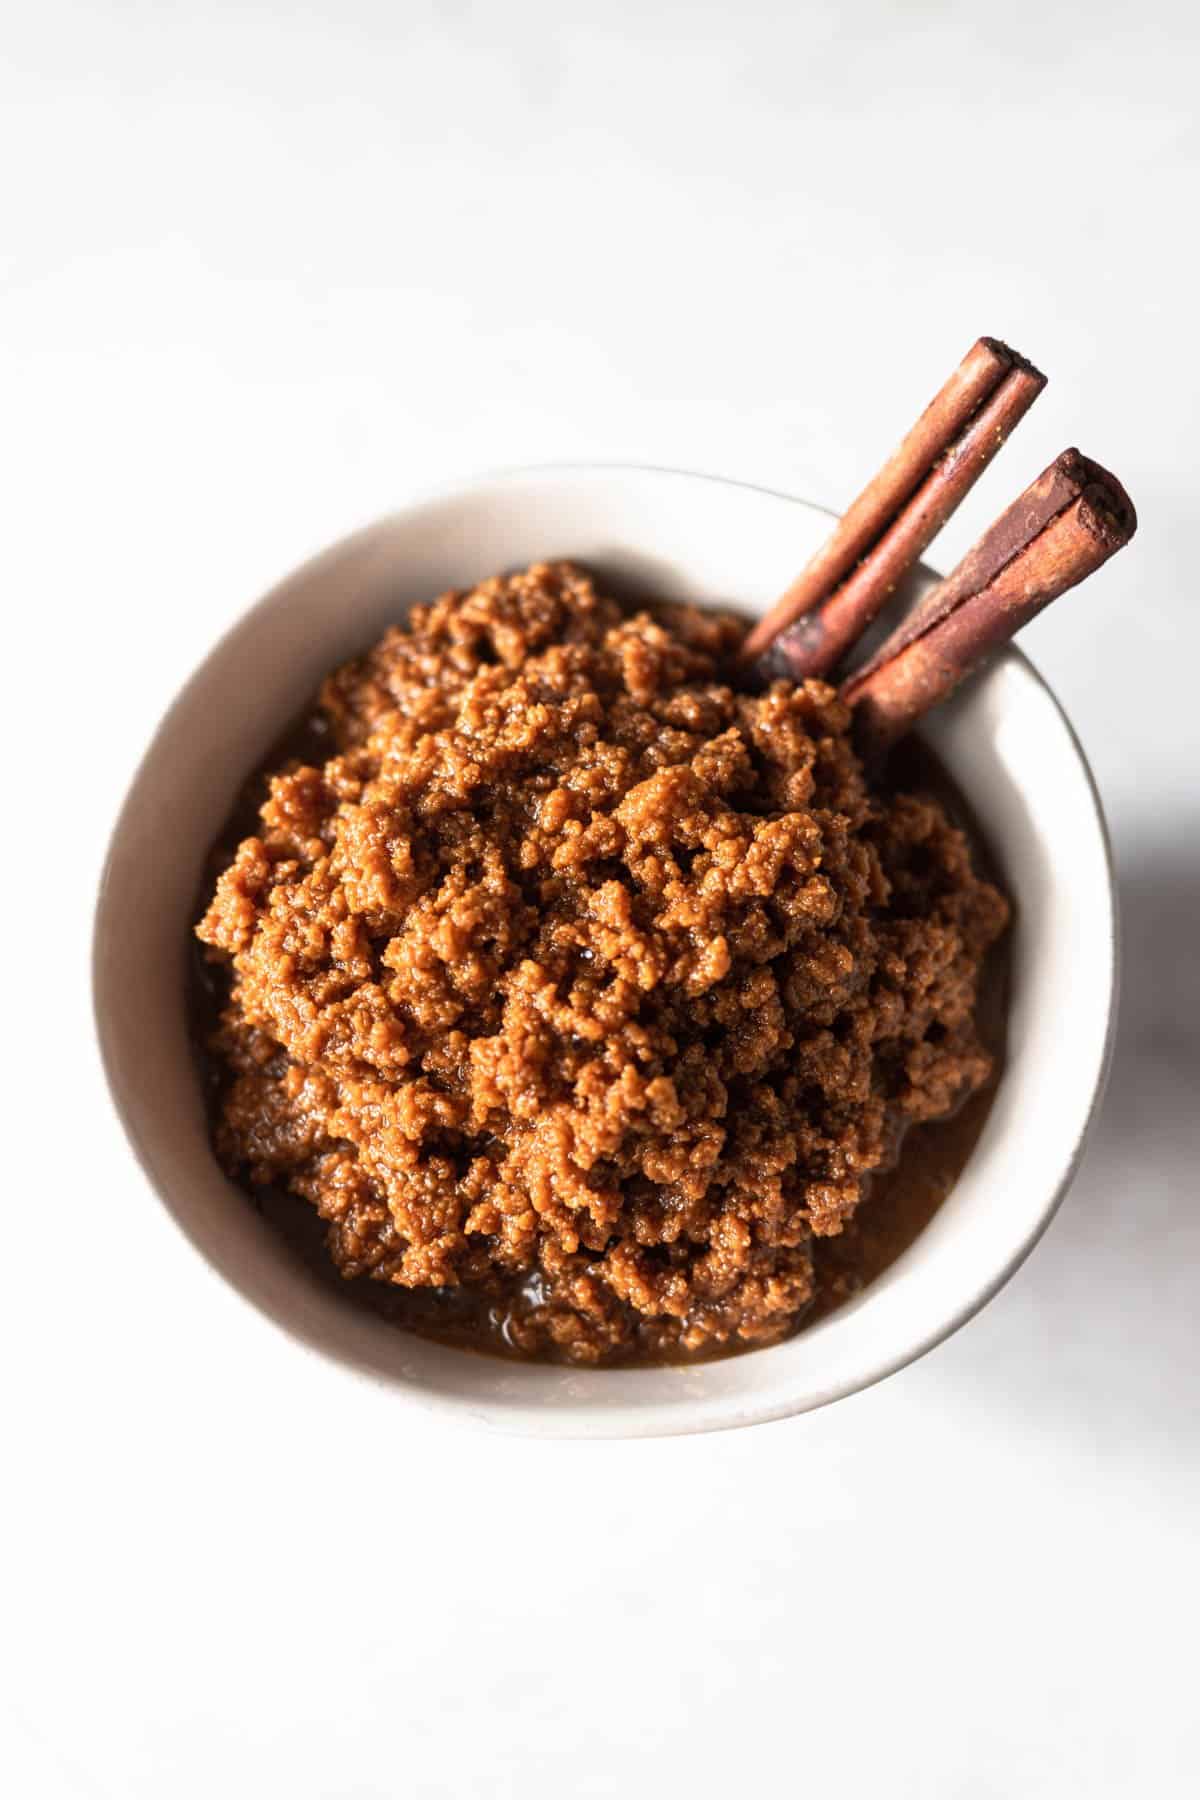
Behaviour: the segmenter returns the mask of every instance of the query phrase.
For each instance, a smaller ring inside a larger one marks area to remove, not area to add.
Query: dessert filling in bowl
[[[824,681],[742,692],[735,662],[746,630],[738,619],[679,606],[633,610],[599,594],[586,573],[564,564],[540,564],[417,608],[363,657],[336,671],[219,846],[198,935],[205,949],[199,1018],[218,1156],[299,1245],[399,1323],[480,1347],[585,1364],[685,1360],[777,1342],[868,1280],[946,1191],[980,1123],[998,1048],[981,1011],[1008,905],[979,870],[961,820],[919,763],[868,779],[850,738],[850,709]]]

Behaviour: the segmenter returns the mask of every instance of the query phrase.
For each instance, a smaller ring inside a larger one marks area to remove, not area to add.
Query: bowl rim
[[[570,475],[643,476],[738,489],[836,519],[835,509],[765,484],[658,463],[573,458],[493,467],[417,489],[396,506],[357,525],[304,556],[236,612],[178,686],[158,716],[124,784],[92,892],[89,967],[93,1042],[125,1144],[171,1225],[216,1280],[298,1348],[357,1379],[397,1392],[397,1383],[348,1354],[316,1340],[282,1310],[265,1304],[230,1276],[162,1192],[162,1181],[125,1102],[100,997],[106,891],[128,814],[172,720],[226,646],[250,618],[304,572],[389,523],[430,506],[470,499],[493,485]],[[797,1398],[726,1397],[684,1405],[697,1419],[656,1419],[657,1407],[607,1428],[604,1413],[574,1414],[563,1408],[553,1429],[533,1428],[529,1401],[486,1417],[479,1401],[404,1383],[400,1397],[459,1425],[481,1425],[505,1435],[589,1439],[692,1435],[771,1422],[813,1411],[871,1387],[924,1357],[974,1317],[1014,1275],[1050,1226],[1076,1174],[1105,1093],[1113,1057],[1121,977],[1119,901],[1111,839],[1098,786],[1077,732],[1050,684],[1025,652],[1010,643],[993,662],[1014,665],[1042,692],[1062,729],[1088,797],[1106,878],[1102,897],[1108,908],[1108,990],[1102,1046],[1092,1093],[1069,1154],[1035,1221],[988,1280],[965,1297],[960,1306],[861,1378],[852,1374]],[[680,1402],[663,1402],[674,1415]],[[627,1410],[617,1399],[613,1414]]]

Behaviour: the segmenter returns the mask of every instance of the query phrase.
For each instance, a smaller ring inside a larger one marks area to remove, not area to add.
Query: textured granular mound
[[[973,1016],[982,959],[1007,919],[1004,899],[972,871],[966,842],[933,799],[872,791],[849,741],[847,709],[818,681],[747,696],[731,682],[740,623],[685,608],[628,614],[569,564],[546,564],[435,600],[326,682],[319,703],[330,754],[322,766],[289,766],[271,778],[258,832],[238,845],[197,932],[229,980],[214,1050],[227,1072],[216,1141],[236,1177],[287,1187],[326,1222],[328,1252],[343,1275],[479,1298],[515,1349],[588,1363],[769,1344],[797,1327],[820,1283],[820,1239],[839,1232],[909,1123],[946,1115],[990,1074]]]

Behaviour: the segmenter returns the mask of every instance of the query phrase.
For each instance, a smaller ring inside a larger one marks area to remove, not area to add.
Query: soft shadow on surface
[[[935,1366],[940,1378],[969,1383],[976,1405],[1017,1409],[1028,1422],[1075,1440],[1152,1452],[1162,1461],[1195,1465],[1200,1452],[1200,1041],[1200,845],[1192,840],[1119,859],[1124,955],[1122,1002],[1109,1088],[1078,1177],[1049,1232],[1009,1287]]]

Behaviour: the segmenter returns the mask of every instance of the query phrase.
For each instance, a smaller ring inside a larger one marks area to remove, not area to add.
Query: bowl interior
[[[1105,1071],[1115,978],[1113,892],[1103,822],[1082,753],[1053,697],[1025,659],[1013,650],[936,713],[927,734],[974,808],[1017,903],[1008,1065],[979,1143],[955,1189],[918,1240],[864,1295],[787,1344],[693,1369],[586,1371],[516,1364],[444,1348],[384,1326],[318,1284],[223,1177],[212,1158],[185,1025],[185,955],[202,864],[241,782],[334,664],[367,645],[412,602],[532,559],[568,556],[641,590],[763,610],[829,527],[827,513],[758,488],[662,471],[584,468],[513,473],[430,500],[364,530],[306,565],[256,605],[214,649],[169,709],[135,777],[115,830],[101,887],[95,934],[95,1005],[102,1052],[119,1111],[145,1174],[196,1250],[268,1318],[303,1345],[417,1400],[493,1427],[549,1435],[630,1435],[717,1429],[811,1408],[871,1383],[929,1348],[971,1315],[1012,1272],[1043,1230],[1074,1168]]]

